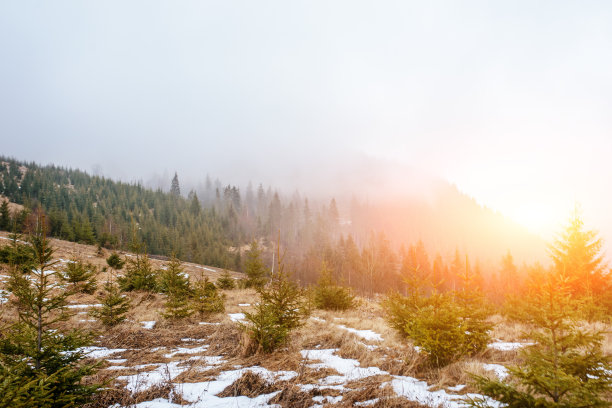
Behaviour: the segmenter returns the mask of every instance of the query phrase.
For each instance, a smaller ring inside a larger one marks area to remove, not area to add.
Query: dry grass
[[[512,364],[519,363],[519,352],[488,349],[479,355],[436,369],[428,367],[424,357],[387,325],[382,308],[376,301],[361,299],[356,308],[345,312],[315,311],[316,319],[308,319],[304,325],[293,332],[285,346],[273,353],[252,355],[249,351],[249,339],[236,323],[230,320],[226,314],[247,311],[257,302],[259,297],[253,289],[226,290],[226,313],[200,318],[196,316],[178,321],[166,320],[161,317],[165,296],[143,292],[128,293],[133,305],[127,321],[111,329],[104,328],[97,322],[91,322],[86,309],[74,309],[74,316],[64,324],[66,328],[77,326],[93,330],[101,335],[96,340],[97,346],[128,349],[119,355],[128,361],[121,364],[128,367],[149,364],[164,364],[174,361],[181,361],[189,367],[172,381],[178,383],[194,383],[214,380],[221,372],[241,367],[261,366],[271,371],[295,371],[299,375],[290,381],[271,385],[258,375],[247,372],[218,396],[252,396],[279,391],[270,402],[285,407],[309,407],[314,405],[313,397],[343,395],[343,400],[335,404],[326,403],[325,406],[349,407],[358,402],[377,400],[372,407],[423,407],[423,405],[397,397],[389,385],[390,375],[411,376],[427,381],[435,389],[444,389],[461,384],[467,385],[460,393],[476,392],[471,383],[470,373],[493,378],[495,373],[483,369],[483,363]],[[311,367],[312,361],[302,358],[301,349],[339,349],[336,354],[344,358],[357,360],[361,367],[377,367],[391,374],[372,377],[347,384],[344,391],[316,388],[306,392],[299,385],[316,384],[325,377],[338,374],[332,369]],[[132,394],[112,378],[121,375],[131,375],[155,369],[155,365],[138,369],[108,370],[108,363],[87,382],[106,382],[105,388],[87,408],[101,408],[116,404],[127,406],[158,398],[170,398],[172,388],[169,380],[142,393]],[[95,247],[52,240],[52,244],[56,249],[56,258],[68,259],[78,257],[102,268],[110,252],[105,250],[101,256],[97,254]],[[492,338],[510,342],[524,341],[525,326],[507,321],[500,315],[491,318],[493,325]],[[177,354],[170,357],[165,356],[178,347],[197,347],[205,344],[209,346],[198,355],[223,356],[223,363],[212,368],[203,360],[189,360],[193,355]],[[203,269],[195,264],[185,264],[185,269],[192,279],[199,279],[201,271],[214,282],[221,271],[214,268]],[[360,330],[370,330],[381,335],[383,341],[368,341],[338,326],[341,325]],[[599,324],[584,325],[605,332],[604,353],[612,355],[612,336],[609,325]],[[70,303],[83,305],[98,303],[97,295],[80,294],[69,296]],[[14,309],[9,305],[0,305],[0,321],[14,317]],[[141,321],[157,321],[153,329],[144,329]],[[154,268],[159,268],[165,263],[161,260],[153,259]],[[98,278],[100,285],[106,280],[106,273],[99,273]],[[180,397],[173,395],[174,402],[181,403]],[[203,321],[214,324],[198,324]]]

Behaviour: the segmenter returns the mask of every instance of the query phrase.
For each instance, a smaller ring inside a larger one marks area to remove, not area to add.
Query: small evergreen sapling
[[[230,290],[235,288],[236,287],[236,283],[235,281],[227,270],[224,270],[222,275],[217,279],[216,285],[219,289]]]
[[[475,383],[487,398],[466,399],[466,403],[474,407],[486,407],[499,406],[499,402],[510,408],[553,408],[608,407],[612,404],[608,398],[612,389],[612,368],[610,357],[602,353],[603,333],[581,328],[579,319],[582,314],[580,301],[571,297],[574,286],[568,278],[562,275],[549,274],[544,282],[540,283],[525,300],[521,315],[523,322],[532,328],[527,337],[535,343],[520,352],[521,364],[507,367],[510,375],[506,381],[491,380],[481,376],[474,376]]]
[[[161,271],[160,276],[160,290],[167,295],[167,299],[165,305],[164,317],[172,319],[177,319],[187,317],[193,313],[189,299],[192,292],[190,285],[188,276],[184,272],[180,260],[173,256],[170,262],[166,265],[166,269]]]
[[[328,268],[324,261],[317,284],[313,290],[314,294],[314,303],[317,308],[329,310],[347,310],[353,307],[356,299],[349,288],[338,285],[333,278],[331,269]]]
[[[202,272],[198,281],[194,283],[193,293],[191,299],[191,307],[201,318],[211,314],[224,312],[225,308],[224,304],[225,296],[219,292],[214,284],[209,281],[208,277],[204,277]]]
[[[288,336],[291,331],[301,326],[310,313],[304,291],[295,283],[289,280],[282,263],[279,258],[278,267],[267,286],[258,289],[260,300],[253,313],[245,312],[245,317],[249,323],[243,326],[255,346],[255,351],[271,352],[286,342]]]
[[[113,253],[106,260],[108,266],[110,270],[108,279],[104,286],[104,293],[99,299],[102,306],[98,308],[93,309],[91,313],[94,317],[98,318],[105,326],[112,327],[122,322],[126,319],[126,315],[130,308],[130,302],[129,298],[122,294],[118,286],[115,281],[114,272],[123,269],[124,263],[117,253]]]
[[[268,279],[268,269],[264,265],[261,259],[261,251],[257,241],[253,240],[247,253],[247,258],[245,262],[245,271],[248,277],[247,284],[249,287],[253,287],[257,289],[263,287],[266,283]]]
[[[121,290],[126,291],[145,290],[143,291],[155,292],[157,289],[157,272],[153,268],[150,259],[146,253],[142,253],[139,245],[135,245],[135,258],[127,258],[125,268],[126,271],[124,276],[118,278],[118,282]]]
[[[191,289],[190,287],[189,278],[185,273],[180,260],[173,256],[166,265],[165,269],[160,270],[159,275],[159,285],[158,285],[160,292],[167,294],[189,294]]]
[[[435,367],[441,367],[453,362],[467,355],[473,355],[485,349],[490,339],[489,332],[491,324],[486,320],[489,314],[489,310],[481,293],[471,287],[467,263],[466,272],[463,278],[463,288],[455,292],[440,293],[434,290],[427,296],[430,287],[435,287],[427,279],[407,281],[409,296],[402,296],[397,293],[390,294],[383,302],[389,324],[401,334],[411,339],[415,345],[420,347],[427,356],[429,364]]]
[[[93,294],[97,288],[97,280],[96,282],[97,267],[90,263],[85,263],[81,260],[74,259],[67,263],[64,268],[62,274],[62,279],[70,284],[70,290],[75,293],[81,292],[82,293]]]
[[[85,356],[81,348],[91,343],[91,334],[75,329],[62,331],[59,324],[69,318],[66,300],[68,293],[59,289],[56,283],[59,274],[51,269],[58,261],[52,261],[53,251],[42,229],[30,237],[30,244],[36,260],[35,268],[27,275],[16,269],[12,270],[9,285],[18,312],[19,320],[0,335],[0,365],[4,372],[7,368],[11,374],[18,373],[17,388],[12,387],[5,395],[23,394],[24,390],[31,389],[37,400],[31,406],[56,407],[76,407],[86,403],[99,387],[98,385],[83,385],[82,378],[95,372],[96,365],[85,364],[81,361]],[[2,374],[7,382],[16,381],[6,375]],[[45,225],[43,217],[39,225]]]

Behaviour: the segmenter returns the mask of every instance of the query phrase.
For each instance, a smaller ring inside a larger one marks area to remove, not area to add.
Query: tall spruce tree
[[[180,195],[180,189],[178,177],[177,173],[175,171],[175,174],[171,182],[170,193],[172,196],[179,197]]]
[[[579,206],[576,205],[566,228],[550,246],[549,251],[557,274],[567,276],[572,279],[571,288],[572,293],[584,297],[607,298],[606,302],[612,308],[612,301],[608,292],[611,286],[607,266],[603,258],[602,249],[603,242],[596,231],[585,230]]]

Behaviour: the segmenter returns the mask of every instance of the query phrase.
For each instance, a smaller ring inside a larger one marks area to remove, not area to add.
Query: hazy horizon
[[[612,239],[612,194],[607,191],[605,177],[612,172],[612,120],[609,116],[612,82],[612,5],[604,2],[516,2],[508,5],[483,2],[271,2],[120,2],[86,3],[69,1],[49,3],[22,1],[0,4],[0,127],[2,154],[24,160],[72,167],[126,181],[150,182],[178,172],[181,182],[195,183],[209,174],[231,184],[262,183],[290,192],[296,189],[309,193],[381,191],[420,189],[425,179],[442,178],[486,206],[513,219],[547,239],[560,230],[576,201],[582,205],[587,228],[599,230],[609,246]]]

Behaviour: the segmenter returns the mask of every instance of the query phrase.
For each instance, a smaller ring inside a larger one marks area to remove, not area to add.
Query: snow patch
[[[140,322],[143,328],[148,330],[153,329],[153,328],[156,324],[156,321],[142,321]]]
[[[245,319],[245,314],[243,313],[231,313],[233,314],[228,314],[228,315],[232,321],[237,322],[246,320]]]
[[[493,371],[500,380],[504,380],[509,374],[507,368],[501,365],[497,364],[483,364],[483,368],[488,371]]]
[[[487,347],[495,350],[504,351],[510,351],[522,348],[528,346],[532,345],[535,343],[531,343],[509,342],[505,342],[499,341],[497,342],[489,343]]]
[[[86,357],[95,359],[106,358],[114,354],[125,352],[127,349],[120,348],[114,349],[110,349],[103,347],[89,346],[91,347],[84,347],[77,350],[83,353],[87,356]]]
[[[359,337],[363,338],[364,340],[373,341],[383,341],[383,339],[381,335],[371,330],[360,330],[352,328],[343,325],[339,325],[337,326],[356,335]]]

